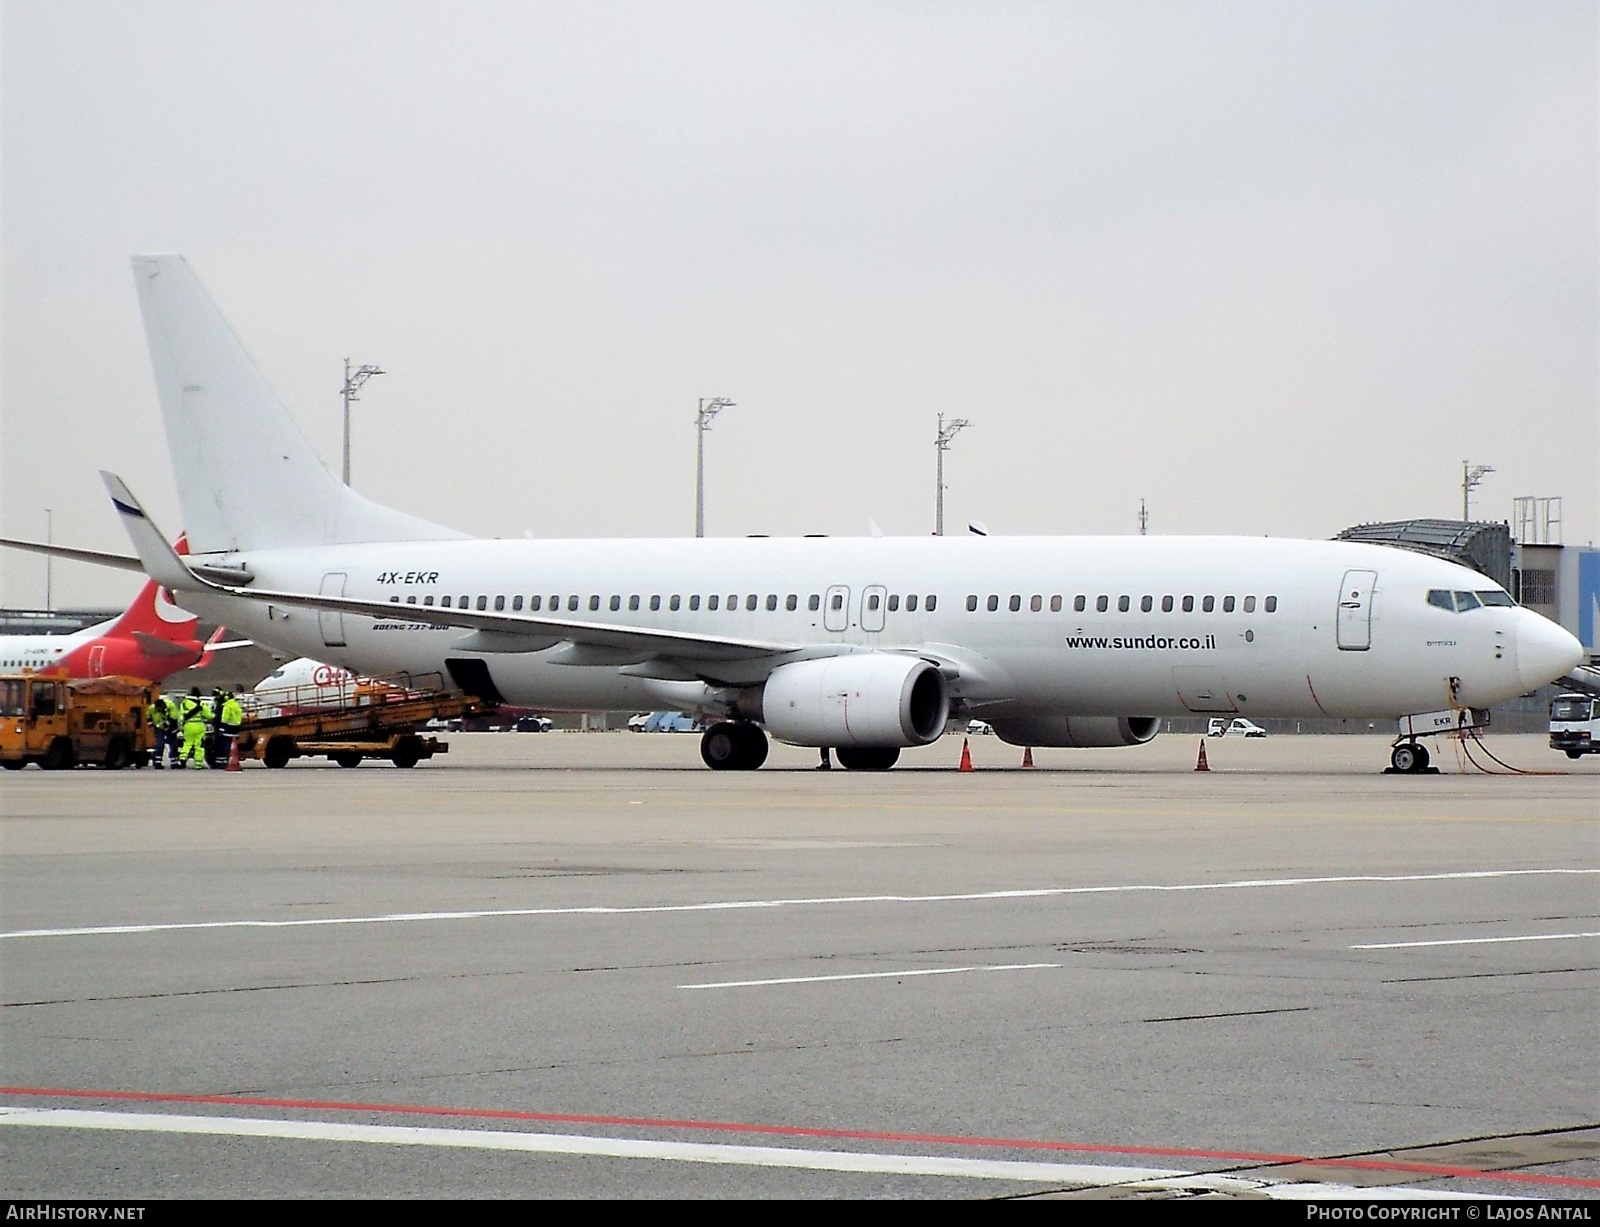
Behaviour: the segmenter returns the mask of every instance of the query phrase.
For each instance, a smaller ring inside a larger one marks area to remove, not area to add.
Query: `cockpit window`
[[[1473,592],[1461,591],[1454,592],[1457,611],[1462,612],[1478,608],[1481,603]]]
[[[1515,603],[1507,593],[1501,590],[1480,590],[1474,594],[1484,606],[1514,607]]]
[[[1427,599],[1429,604],[1450,611],[1454,612],[1454,605],[1450,591],[1436,589],[1429,591]]]

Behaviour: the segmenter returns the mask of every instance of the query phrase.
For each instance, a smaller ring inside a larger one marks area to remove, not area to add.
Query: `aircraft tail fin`
[[[141,636],[169,643],[190,643],[194,640],[197,618],[176,605],[168,592],[151,579],[145,583],[131,604],[105,632],[109,636]]]
[[[328,471],[181,255],[134,256],[133,266],[179,498],[191,545],[196,554],[350,543],[460,538],[463,534],[373,502],[352,491]]]

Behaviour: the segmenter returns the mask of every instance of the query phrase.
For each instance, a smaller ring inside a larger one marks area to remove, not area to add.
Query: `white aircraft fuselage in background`
[[[792,744],[838,747],[845,766],[888,766],[900,747],[932,742],[952,715],[981,715],[1006,740],[1040,746],[1137,744],[1155,735],[1158,716],[1234,712],[1252,717],[1393,717],[1496,704],[1560,676],[1582,658],[1577,640],[1549,621],[1520,607],[1480,573],[1428,556],[1360,543],[1239,538],[775,538],[578,541],[478,540],[367,500],[331,477],[180,256],[135,257],[134,268],[191,555],[178,560],[122,481],[106,479],[146,571],[195,609],[281,651],[324,659],[363,674],[436,673],[489,700],[540,709],[676,708],[726,716],[706,732],[701,751],[712,766],[756,767],[766,756],[765,731]]]

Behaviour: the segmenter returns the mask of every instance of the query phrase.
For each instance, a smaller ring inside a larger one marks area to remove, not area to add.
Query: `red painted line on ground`
[[[0,1086],[0,1094],[20,1096],[345,1112],[701,1131],[834,1139],[1177,1158],[1283,1166],[1307,1165],[1591,1188],[1600,1188],[1600,1180],[1521,1172],[1497,1172],[1471,1168],[1364,1159],[1327,1158],[1282,1154],[912,1133],[715,1121],[538,1112],[519,1110],[127,1091]]]

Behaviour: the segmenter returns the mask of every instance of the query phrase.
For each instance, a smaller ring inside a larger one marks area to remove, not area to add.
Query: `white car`
[[[994,731],[993,727],[989,724],[983,721],[974,719],[969,721],[966,731],[969,736],[985,735],[992,735]]]
[[[1256,738],[1268,736],[1265,729],[1244,718],[1235,718],[1230,722],[1220,718],[1213,718],[1208,722],[1207,737],[1241,736],[1249,738]]]

